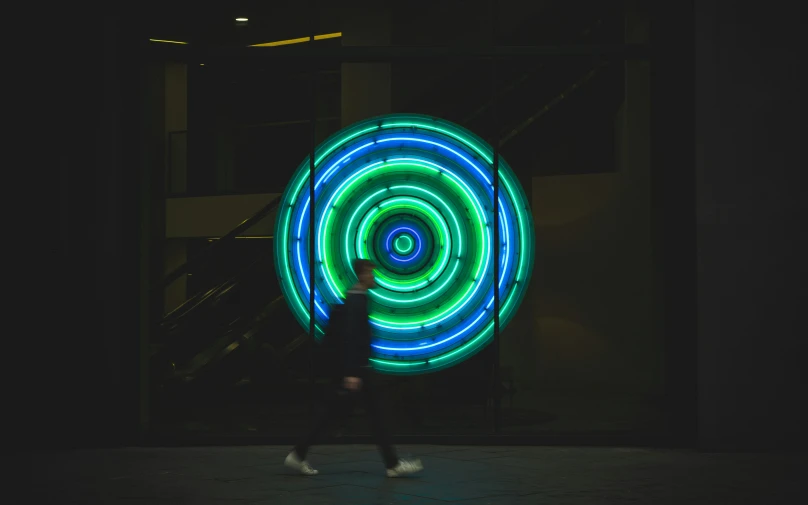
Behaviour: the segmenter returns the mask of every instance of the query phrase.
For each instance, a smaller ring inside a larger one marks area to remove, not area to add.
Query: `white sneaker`
[[[311,476],[317,475],[319,473],[316,469],[312,468],[308,462],[304,460],[301,460],[295,451],[291,451],[286,458],[284,464],[288,467],[300,472],[302,475]]]
[[[394,478],[414,474],[424,469],[420,459],[410,460],[403,460],[402,458],[394,468],[387,469],[387,477]]]

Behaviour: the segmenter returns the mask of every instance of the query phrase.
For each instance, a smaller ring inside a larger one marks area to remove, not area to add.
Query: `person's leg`
[[[392,469],[398,464],[399,459],[393,446],[391,437],[385,419],[378,387],[372,372],[367,374],[363,378],[363,394],[366,406],[374,428],[378,446],[382,455],[383,461],[387,469]]]
[[[316,418],[310,429],[304,437],[295,447],[295,452],[301,460],[305,460],[310,447],[317,441],[317,439],[335,420],[343,417],[351,406],[351,400],[345,391],[339,388],[335,388],[329,394],[323,410]]]

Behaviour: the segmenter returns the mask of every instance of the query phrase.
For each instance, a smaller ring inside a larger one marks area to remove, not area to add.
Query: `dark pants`
[[[363,383],[360,392],[350,392],[344,389],[341,384],[329,397],[324,411],[316,419],[312,428],[302,442],[295,447],[295,451],[301,459],[305,459],[309,449],[320,435],[337,419],[342,419],[349,414],[352,409],[355,400],[361,398],[364,402],[367,411],[371,418],[378,446],[383,458],[384,463],[387,468],[393,468],[399,462],[385,422],[380,400],[379,389],[372,371],[368,370],[360,375]]]

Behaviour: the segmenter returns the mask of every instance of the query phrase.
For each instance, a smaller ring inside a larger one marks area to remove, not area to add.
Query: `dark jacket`
[[[355,290],[349,290],[345,302],[341,348],[342,360],[341,359],[343,376],[359,376],[368,368],[371,351],[371,332],[368,314],[368,302],[366,293]]]

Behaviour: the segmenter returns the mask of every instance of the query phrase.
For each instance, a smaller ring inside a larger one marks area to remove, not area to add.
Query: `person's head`
[[[376,287],[374,272],[376,266],[372,261],[365,259],[356,259],[353,263],[353,267],[359,282],[365,289],[372,289]]]

